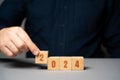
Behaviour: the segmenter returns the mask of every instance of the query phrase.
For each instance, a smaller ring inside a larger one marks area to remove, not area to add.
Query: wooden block
[[[60,57],[60,70],[71,70],[71,57]]]
[[[82,57],[72,57],[72,70],[84,70],[84,58]]]
[[[48,60],[48,70],[59,70],[60,64],[60,58],[58,57],[49,57]]]
[[[47,64],[48,52],[49,51],[40,51],[39,53],[35,58],[35,63],[38,64]]]

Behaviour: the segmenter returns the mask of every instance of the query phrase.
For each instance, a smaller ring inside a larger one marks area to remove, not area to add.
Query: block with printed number
[[[60,58],[58,57],[49,57],[48,60],[48,70],[59,70],[60,64]]]
[[[35,58],[35,63],[38,64],[47,64],[48,52],[49,51],[40,51],[39,53]]]
[[[60,70],[71,70],[71,57],[60,57]]]
[[[84,58],[82,57],[72,57],[72,70],[84,70]]]

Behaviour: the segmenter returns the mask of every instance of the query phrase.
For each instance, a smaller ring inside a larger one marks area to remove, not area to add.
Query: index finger
[[[16,34],[24,41],[28,48],[34,55],[38,55],[38,54],[40,50],[39,49],[35,44],[30,38],[26,32],[22,29],[19,30],[21,31]]]

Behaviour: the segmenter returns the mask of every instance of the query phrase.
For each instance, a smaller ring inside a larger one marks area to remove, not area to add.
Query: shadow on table
[[[38,69],[47,70],[47,65],[41,64],[36,64],[32,61],[27,60],[15,59],[0,59],[0,62],[2,62],[8,65],[5,67],[14,68],[30,68],[37,67]],[[85,65],[84,70],[92,69],[90,67],[86,66]]]
[[[41,64],[36,64],[33,62],[28,60],[14,59],[0,59],[0,62],[6,63],[8,65],[5,67],[14,68],[30,68],[37,67],[39,69],[47,69],[47,65]]]

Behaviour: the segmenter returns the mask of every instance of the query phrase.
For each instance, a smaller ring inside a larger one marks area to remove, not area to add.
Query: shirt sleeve
[[[103,37],[103,41],[104,47],[105,45],[107,49],[109,54],[110,54],[110,57],[115,58],[120,58],[120,0],[111,0],[111,3],[110,0],[107,1],[109,1],[107,11],[107,15],[106,26],[104,28],[104,33],[103,31],[104,36]]]
[[[4,0],[4,1],[0,6],[0,28],[2,28],[12,26],[20,26],[23,19],[24,19],[25,15],[25,10],[26,6],[25,8],[26,2],[25,0]]]

